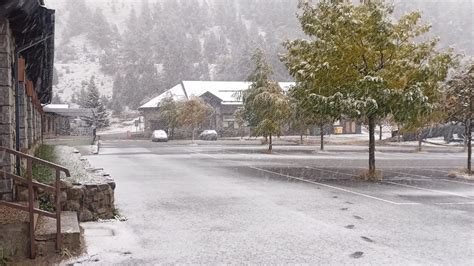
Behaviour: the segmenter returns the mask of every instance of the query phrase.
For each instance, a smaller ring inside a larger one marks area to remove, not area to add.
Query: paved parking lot
[[[465,155],[457,150],[438,148],[428,152],[418,153],[414,152],[414,148],[381,147],[377,149],[385,152],[377,152],[378,168],[383,180],[376,182],[366,182],[360,180],[360,174],[364,171],[367,157],[362,146],[342,146],[330,147],[328,152],[318,152],[315,147],[281,146],[272,154],[266,154],[262,148],[254,146],[250,148],[229,147],[217,145],[213,147],[205,146],[194,147],[191,151],[216,160],[221,159],[239,163],[243,168],[238,171],[245,171],[245,167],[256,171],[253,175],[267,175],[299,181],[385,202],[398,205],[434,204],[439,205],[466,205],[468,209],[474,206],[474,181],[448,177],[450,173],[461,168],[464,162]],[[232,155],[240,156],[240,162]]]
[[[274,154],[266,154],[264,146],[227,143],[152,143],[148,141],[105,141],[100,155],[88,157],[94,166],[102,167],[117,179],[116,201],[121,213],[129,219],[123,223],[85,223],[89,254],[79,262],[120,263],[246,263],[391,264],[445,264],[470,265],[474,258],[474,182],[448,177],[449,172],[463,167],[465,155],[455,150],[438,148],[422,153],[414,153],[412,148],[378,147],[376,160],[384,180],[377,182],[362,182],[357,176],[366,168],[367,158],[364,146],[328,146],[327,152],[318,152],[316,147],[302,146],[276,146]]]

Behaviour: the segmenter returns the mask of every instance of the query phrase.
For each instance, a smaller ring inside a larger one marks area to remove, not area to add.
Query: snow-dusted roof
[[[250,86],[251,82],[233,81],[182,81],[182,82],[160,95],[156,97],[139,107],[139,109],[152,108],[158,107],[159,104],[163,98],[171,96],[176,100],[181,100],[188,99],[193,96],[198,97],[208,92],[222,100],[222,104],[241,104],[241,102],[238,98],[238,93],[245,90]],[[286,91],[296,83],[291,82],[279,82],[280,87]]]
[[[63,116],[68,117],[93,117],[93,109],[83,108],[50,108],[46,105],[43,109],[45,113],[52,113]]]
[[[156,108],[163,99],[171,96],[176,101],[183,100],[187,98],[181,84],[179,84],[147,102],[141,106],[140,105],[139,109],[146,108]]]
[[[56,109],[65,109],[69,108],[69,104],[46,104],[48,105],[43,105],[43,108]]]

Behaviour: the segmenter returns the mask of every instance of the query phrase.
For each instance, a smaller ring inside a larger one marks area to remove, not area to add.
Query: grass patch
[[[0,247],[0,266],[8,265],[7,264],[7,263],[9,260],[5,253],[4,249],[2,248],[4,247]]]
[[[39,204],[39,208],[42,210],[50,212],[54,212],[56,209],[54,202],[54,201],[50,199],[53,199],[53,195],[52,194],[48,195],[43,195],[38,198]]]
[[[376,170],[375,173],[370,173],[370,171],[368,170],[364,170],[359,174],[359,178],[364,180],[367,181],[378,181],[383,179],[381,172]]]
[[[33,164],[33,178],[40,182],[45,183],[52,183],[55,179],[55,170],[52,168],[38,164]],[[51,162],[56,162],[57,158],[54,146],[50,145],[40,145],[35,153],[35,157]]]

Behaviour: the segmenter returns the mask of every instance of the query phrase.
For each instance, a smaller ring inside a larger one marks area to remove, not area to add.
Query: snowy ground
[[[137,118],[131,119],[126,121],[114,120],[111,121],[111,126],[102,130],[99,130],[98,134],[100,135],[115,134],[131,132],[132,133],[139,132],[143,132],[143,124],[139,124],[138,129],[135,125],[135,121],[139,119],[137,116]]]
[[[67,262],[86,264],[220,264],[238,263],[267,264],[370,264],[409,265],[418,264],[441,265],[469,265],[474,258],[473,245],[465,245],[474,241],[474,196],[471,181],[449,178],[448,172],[463,166],[465,155],[452,147],[432,147],[429,153],[413,153],[402,147],[389,147],[376,153],[377,164],[385,179],[376,183],[354,180],[355,176],[366,167],[367,154],[364,148],[342,146],[336,149],[329,146],[327,152],[317,153],[300,146],[275,146],[275,154],[265,154],[262,146],[208,144],[196,145],[131,140],[104,142],[100,155],[88,157],[93,166],[103,167],[114,176],[117,184],[116,203],[122,215],[129,219],[123,222],[84,223],[88,254]]]
[[[66,146],[55,146],[55,151],[58,159],[57,163],[69,169],[71,177],[62,176],[62,180],[63,179],[75,184],[100,183],[107,182],[111,180],[110,176],[101,169],[91,167],[87,159],[81,155],[77,149],[72,147]],[[94,147],[90,146],[91,151]]]

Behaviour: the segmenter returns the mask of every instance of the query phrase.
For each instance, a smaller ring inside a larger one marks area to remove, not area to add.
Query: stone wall
[[[29,245],[29,222],[14,222],[16,223],[4,224],[0,224],[0,249],[2,249],[3,255],[8,258],[25,258],[30,254],[28,249]]]
[[[16,149],[16,144],[15,140],[16,136],[15,93],[15,83],[12,76],[14,64],[14,39],[11,32],[9,21],[0,17],[0,145],[12,149]],[[27,94],[25,88],[25,83],[20,80],[18,97],[19,101],[19,122],[20,128],[19,132],[20,140],[20,151],[31,154],[33,154],[37,144],[41,137],[41,114],[38,109],[34,107],[32,96]],[[12,200],[12,181],[3,176],[0,176],[0,200],[5,199]],[[13,171],[14,167],[14,156],[0,154],[0,168],[9,172]]]
[[[65,195],[62,196],[66,199],[63,205],[63,211],[74,211],[78,213],[79,222],[93,221],[99,219],[109,219],[114,218],[115,213],[114,198],[115,182],[110,182],[108,183],[77,185],[67,185],[65,188]]]
[[[15,107],[13,83],[12,77],[13,51],[13,39],[8,20],[0,18],[0,145],[10,148],[14,148],[15,124]],[[12,184],[11,180],[3,176],[0,176],[0,200],[5,199],[11,199]],[[0,154],[0,168],[10,172],[13,169],[14,157],[8,155]]]
[[[28,213],[20,210],[14,209],[4,206],[0,205],[0,259],[3,251],[3,256],[10,258],[23,258],[29,256],[29,217]],[[1,266],[1,259],[0,264]]]
[[[28,117],[27,106],[27,98],[23,82],[20,82],[19,95],[19,111],[20,133],[20,149],[21,151],[25,151],[29,149],[28,137],[27,122]]]
[[[62,204],[62,211],[72,211],[77,212],[78,218],[80,222],[94,221],[98,219],[110,219],[114,218],[115,214],[114,196],[115,184],[113,181],[95,184],[91,183],[83,185],[78,183],[74,185],[67,181],[61,181],[61,188],[62,192],[60,196]],[[36,189],[35,194],[35,198],[49,201],[53,207],[55,200],[51,193]],[[25,186],[17,185],[18,196],[17,201],[28,201],[28,188]],[[52,182],[51,186],[55,186]]]

